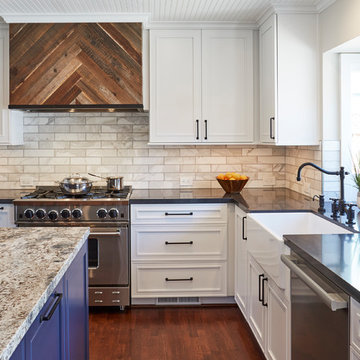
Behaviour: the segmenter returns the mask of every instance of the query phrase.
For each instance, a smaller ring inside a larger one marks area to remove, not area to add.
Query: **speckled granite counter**
[[[360,301],[360,234],[344,234],[340,235],[284,235],[285,244],[291,248],[296,253],[343,290],[358,301]]]
[[[130,204],[163,203],[207,203],[220,202],[227,203],[231,202],[235,203],[245,211],[280,211],[303,210],[315,210],[318,206],[317,202],[313,202],[311,198],[301,194],[285,188],[244,188],[240,194],[227,194],[221,189],[163,189],[133,190],[130,200]]]
[[[77,227],[69,228],[47,228],[29,227],[27,228],[0,228],[0,251],[1,255],[0,268],[0,360],[7,360],[16,348],[43,306],[44,305],[88,237],[89,229]]]

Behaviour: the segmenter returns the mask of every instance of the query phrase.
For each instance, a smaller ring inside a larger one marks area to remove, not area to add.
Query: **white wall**
[[[360,35],[360,0],[337,0],[336,2],[320,14],[320,48],[322,52],[328,51]]]

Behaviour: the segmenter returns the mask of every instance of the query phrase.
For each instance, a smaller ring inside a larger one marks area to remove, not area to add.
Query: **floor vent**
[[[161,298],[157,298],[156,301],[156,305],[201,305],[200,298],[198,297],[163,297]]]

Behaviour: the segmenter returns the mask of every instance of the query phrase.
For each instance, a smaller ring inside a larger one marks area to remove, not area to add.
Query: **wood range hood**
[[[10,97],[9,108],[31,111],[61,111],[65,112],[84,111],[143,111],[142,82],[142,23],[23,23],[10,25]]]

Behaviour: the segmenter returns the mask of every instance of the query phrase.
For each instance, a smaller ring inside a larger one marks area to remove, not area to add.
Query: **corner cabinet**
[[[74,360],[78,359],[85,360],[89,359],[88,328],[88,283],[87,250],[87,241],[81,249],[64,275],[44,306],[40,311],[22,340],[9,360]]]
[[[260,99],[260,116],[259,135],[260,143],[272,143],[278,145],[318,145],[320,133],[319,108],[319,60],[317,14],[274,14],[261,24],[259,31]]]
[[[0,24],[0,145],[19,145],[23,144],[23,112],[8,109],[9,101],[9,26],[6,24]]]
[[[254,141],[253,110],[253,33],[249,30],[150,30],[150,143],[159,144],[166,144],[185,143],[191,144],[248,143]]]

